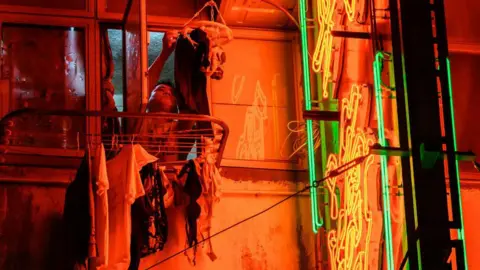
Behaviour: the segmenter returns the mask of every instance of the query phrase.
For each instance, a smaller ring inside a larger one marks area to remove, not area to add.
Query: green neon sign
[[[386,253],[387,263],[387,269],[394,270],[393,242],[392,237],[391,215],[388,172],[387,157],[383,155],[380,156],[381,174],[381,180],[383,203],[383,217],[385,232]],[[386,145],[385,131],[383,109],[381,78],[381,65],[384,58],[383,52],[377,52],[373,66],[374,76],[374,82],[376,101],[376,106],[378,125],[378,132],[379,142],[381,146],[385,147]]]
[[[459,238],[462,241],[464,254],[464,270],[468,270],[466,247],[464,228],[463,214],[463,210],[461,198],[461,192],[460,179],[458,161],[459,160],[455,159],[456,175],[458,180],[457,182],[458,188],[458,192],[460,215],[460,229],[458,230]],[[448,80],[449,94],[449,99],[451,112],[450,116],[451,118],[453,133],[454,151],[457,152],[457,142],[456,135],[455,118],[453,98],[453,89],[451,79],[451,71],[450,62],[449,58],[446,58],[446,64]]]
[[[304,0],[299,0],[299,7],[300,27],[301,37],[302,60],[303,74],[303,81],[304,89],[305,109],[310,111],[312,107],[311,92],[310,71],[308,53],[307,26],[306,21],[306,8]],[[310,185],[313,185],[316,178],[314,144],[313,133],[313,124],[312,120],[306,120],[307,143],[308,159],[309,177]],[[323,219],[319,216],[318,205],[317,188],[310,188],[312,222],[312,228],[315,234],[317,233],[319,228],[323,225]]]

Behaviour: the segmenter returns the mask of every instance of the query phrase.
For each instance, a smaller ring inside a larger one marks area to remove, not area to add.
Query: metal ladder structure
[[[455,258],[456,269],[468,269],[466,254],[460,190],[458,160],[462,158],[472,158],[470,154],[457,152],[451,79],[444,6],[443,0],[390,0],[390,13],[396,93],[399,120],[400,148],[410,151],[410,156],[402,158],[408,249],[406,256],[410,269],[453,269],[451,259]]]

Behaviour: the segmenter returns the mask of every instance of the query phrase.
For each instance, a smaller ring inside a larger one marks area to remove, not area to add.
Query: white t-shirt
[[[141,146],[137,144],[124,146],[120,153],[111,160],[106,162],[109,186],[108,195],[108,266],[104,269],[113,269],[124,270],[128,269],[130,262],[131,219],[131,206],[137,198],[143,196],[145,193],[142,183],[140,173],[141,168],[148,163],[154,162],[158,159],[151,155]]]
[[[108,265],[108,230],[109,226],[108,217],[108,195],[109,183],[107,173],[105,150],[103,144],[97,148],[94,163],[93,161],[94,167],[93,168],[95,175],[96,194],[95,199],[95,232],[97,248],[96,269],[105,269],[106,265]]]

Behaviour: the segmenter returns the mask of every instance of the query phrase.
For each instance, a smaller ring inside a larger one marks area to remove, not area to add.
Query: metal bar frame
[[[404,64],[402,52],[402,37],[398,6],[398,0],[389,0],[393,58],[394,72],[396,92],[397,112],[398,118],[398,126],[403,128],[398,129],[400,148],[409,151],[411,148],[411,140],[409,132],[410,124],[407,117],[408,113],[408,102],[406,90],[406,83],[404,80]],[[420,259],[416,236],[417,232],[417,215],[415,197],[415,188],[414,179],[411,173],[413,165],[413,159],[409,156],[401,157],[401,170],[403,183],[406,227],[407,237],[407,250],[405,255],[408,259],[410,269],[419,269]]]
[[[461,216],[461,204],[459,196],[459,184],[455,142],[453,108],[447,45],[443,1],[433,1],[390,0],[390,10],[398,112],[400,131],[400,145],[403,150],[409,149],[412,158],[402,157],[402,172],[404,187],[408,248],[407,255],[410,269],[451,269],[452,265],[449,259],[452,248],[457,249],[457,269],[466,269],[466,257],[458,252],[465,252],[460,240],[452,240],[450,229],[457,228],[462,235]],[[426,143],[445,145],[448,159],[447,163],[449,176],[453,180],[449,184],[452,193],[450,197],[454,205],[449,205],[447,185],[444,163],[437,159],[431,168],[422,167],[421,146]],[[442,93],[443,115],[442,119],[438,94],[440,86]],[[453,223],[449,217],[449,206],[453,208]],[[437,29],[432,28],[432,14],[436,21]],[[436,68],[437,60],[441,70]],[[434,51],[437,45],[438,51]]]
[[[458,239],[452,245],[456,253],[456,264],[458,270],[468,269],[464,231],[460,184],[459,169],[458,165],[454,111],[450,64],[448,57],[448,46],[444,2],[443,0],[434,0],[433,5],[435,24],[439,69],[438,74],[440,81],[441,94],[443,113],[443,123],[445,135],[444,140],[444,144],[446,148],[447,163],[450,193],[450,204],[452,215],[451,228],[458,229]]]
[[[217,165],[219,167],[222,159],[229,133],[229,128],[225,122],[215,117],[204,115],[186,114],[164,113],[145,113],[123,112],[84,111],[66,110],[50,110],[28,109],[19,109],[21,110],[12,111],[0,120],[0,126],[4,127],[8,127],[12,118],[27,114],[36,115],[56,116],[75,117],[94,117],[117,118],[128,118],[151,119],[177,120],[198,121],[207,121],[219,125],[223,130],[223,134],[218,151],[217,158]],[[179,162],[167,162],[163,164],[175,165],[180,163]]]

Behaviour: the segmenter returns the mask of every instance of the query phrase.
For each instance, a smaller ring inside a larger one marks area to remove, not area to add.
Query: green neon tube
[[[457,180],[458,190],[459,194],[458,195],[459,200],[460,218],[460,228],[458,231],[459,237],[462,241],[464,253],[464,263],[465,261],[464,270],[468,270],[466,247],[464,228],[463,214],[463,210],[461,198],[461,191],[460,180],[458,160],[456,158],[455,160],[456,174],[458,181]],[[451,119],[453,132],[454,150],[456,153],[457,149],[457,142],[456,135],[455,118],[453,98],[453,91],[451,79],[451,73],[450,62],[449,58],[446,58],[446,64],[448,79],[449,94],[449,98],[451,113],[450,115]]]
[[[380,156],[382,190],[383,200],[383,216],[385,232],[386,253],[387,263],[387,269],[394,270],[394,265],[393,246],[391,220],[389,186],[388,172],[387,157],[383,155]],[[381,146],[386,146],[385,130],[384,121],[383,108],[380,65],[383,59],[383,52],[377,52],[373,66],[374,72],[374,84],[376,96],[376,105],[378,124],[378,132],[379,142]]]
[[[308,53],[307,27],[306,24],[306,11],[305,0],[299,0],[299,7],[300,27],[301,37],[302,60],[303,74],[304,94],[305,104],[305,110],[311,110],[311,90],[310,73]],[[313,124],[312,120],[306,120],[307,143],[309,175],[310,185],[312,185],[316,179],[315,160],[313,130]],[[317,189],[315,188],[310,188],[312,220],[312,228],[315,234],[318,232],[318,228],[323,225],[323,221],[320,217],[318,212]]]

